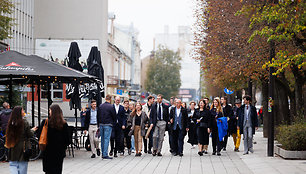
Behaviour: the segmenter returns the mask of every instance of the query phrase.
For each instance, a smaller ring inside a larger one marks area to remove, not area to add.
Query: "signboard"
[[[121,89],[117,89],[117,93],[118,95],[122,95],[123,94],[123,90]]]
[[[132,96],[136,96],[137,94],[137,92],[135,91],[129,91],[129,95]]]
[[[35,54],[44,58],[51,60],[51,54],[54,60],[57,58],[61,61],[65,59],[67,56],[71,42],[77,42],[82,56],[80,58],[80,62],[86,62],[87,59],[92,46],[98,46],[99,42],[98,40],[58,40],[40,39],[36,39],[35,42]]]

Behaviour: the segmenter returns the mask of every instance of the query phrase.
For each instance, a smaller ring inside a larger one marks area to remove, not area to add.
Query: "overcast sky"
[[[153,48],[153,39],[156,33],[164,33],[164,26],[167,25],[169,26],[169,33],[177,33],[177,29],[179,25],[192,26],[194,20],[193,15],[194,0],[109,0],[109,12],[113,12],[116,16],[115,23],[122,25],[129,25],[133,22],[134,27],[138,29],[139,33],[139,39],[141,50],[142,50],[141,55],[142,58],[147,56]],[[183,61],[182,66],[181,74],[182,86],[180,87],[187,88],[198,88],[199,84],[199,67],[189,56],[189,60]],[[189,62],[188,66],[183,66],[188,64],[184,62]]]
[[[193,0],[109,0],[109,12],[114,12],[116,16],[115,23],[126,25],[130,25],[132,22],[139,31],[139,39],[141,46],[142,52],[141,56],[144,57],[149,54],[153,47],[153,38],[156,33],[163,33],[165,24],[169,26],[169,33],[177,32],[177,26],[182,25],[187,25],[191,26],[193,22]]]

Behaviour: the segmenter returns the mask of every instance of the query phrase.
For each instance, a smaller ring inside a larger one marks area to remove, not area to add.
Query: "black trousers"
[[[130,128],[132,127],[128,127],[124,129],[126,130],[122,131],[124,132],[124,137],[126,144],[127,149],[131,149],[131,136],[128,135],[130,131]],[[122,150],[123,152],[124,150],[124,146],[121,147],[123,147]]]
[[[152,129],[149,135],[148,139],[145,139],[145,137],[143,137],[144,149],[144,151],[151,151],[151,150],[153,146],[153,132]],[[147,134],[147,129],[146,132]]]
[[[220,152],[222,147],[221,146],[221,142],[219,140],[218,133],[218,129],[217,127],[213,127],[212,130],[212,142],[213,152]]]
[[[221,145],[223,146],[220,148],[225,148],[226,150],[228,138],[228,134],[226,135],[225,135]]]
[[[184,138],[185,134],[184,136],[184,131],[179,128],[179,126],[177,126],[175,130],[172,131],[172,144],[173,148],[172,150],[176,153],[178,154],[183,153]]]
[[[110,138],[111,148],[111,152],[114,152],[116,155],[116,153],[121,151],[123,148],[123,140],[124,136],[123,132],[122,127],[119,126],[119,124],[117,124],[113,127],[115,128],[112,130],[111,140]]]

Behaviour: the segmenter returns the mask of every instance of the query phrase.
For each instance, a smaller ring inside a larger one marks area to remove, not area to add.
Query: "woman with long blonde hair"
[[[222,155],[221,154],[220,152],[221,150],[221,144],[218,137],[218,131],[217,122],[217,118],[219,118],[223,117],[223,114],[221,105],[220,98],[218,98],[218,97],[214,99],[210,109],[212,117],[211,119],[212,137],[212,143],[213,151],[212,155],[216,155],[216,151],[218,156]]]
[[[26,119],[22,119],[25,114],[25,113],[21,106],[16,106],[13,110],[10,117],[7,128],[6,133],[6,141],[5,145],[8,149],[8,158],[10,165],[10,170],[12,174],[27,174],[28,160],[30,160],[25,157],[24,152],[27,148],[29,145],[29,139],[34,136],[33,135],[33,131],[37,129],[38,128],[30,128],[29,124]]]

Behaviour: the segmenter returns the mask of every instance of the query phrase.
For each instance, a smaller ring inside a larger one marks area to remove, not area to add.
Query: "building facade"
[[[13,50],[27,55],[31,55],[34,54],[34,36],[33,38],[34,30],[34,0],[11,0],[14,5],[13,12],[12,14],[8,15],[9,16],[15,19],[13,22],[14,24],[11,28],[11,34],[9,39],[5,39],[3,42],[8,45],[8,50]]]

